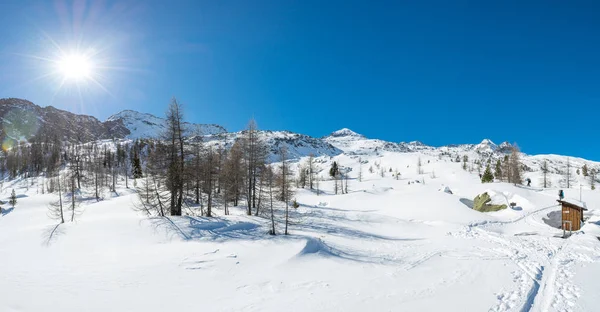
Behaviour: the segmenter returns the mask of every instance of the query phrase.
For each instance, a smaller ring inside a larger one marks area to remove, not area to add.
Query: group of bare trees
[[[57,176],[51,178],[51,183],[56,189],[55,191],[58,195],[58,199],[50,203],[48,209],[48,216],[63,223],[65,222],[65,217],[72,222],[75,221],[75,217],[81,213],[80,209],[79,211],[81,199],[78,194],[78,189],[76,185],[76,179],[74,174],[62,174],[59,172]]]
[[[0,151],[0,176],[12,179],[19,177],[33,177],[43,175],[49,172],[53,172],[57,170],[60,164],[61,154],[63,150],[63,145],[58,136],[47,133],[41,135],[30,139],[28,143],[24,142],[19,143],[11,140],[5,140],[5,143]]]
[[[229,215],[231,207],[244,205],[246,215],[268,216],[273,222],[271,232],[275,234],[275,211],[278,201],[284,203],[285,233],[287,234],[289,204],[293,197],[292,187],[294,174],[288,162],[288,152],[285,147],[278,148],[276,153],[280,158],[274,162],[269,164],[267,145],[263,142],[255,120],[251,120],[241,136],[228,146],[214,141],[203,142],[201,135],[189,132],[184,126],[182,107],[177,100],[173,98],[166,113],[166,129],[159,140],[152,141],[144,152],[138,154],[145,168],[143,177],[137,184],[139,199],[137,208],[152,216],[175,216],[200,214],[209,218],[218,214]],[[313,185],[312,175],[306,183]]]
[[[338,193],[344,194],[348,194],[348,188],[349,172],[348,168],[344,168],[339,165],[337,161],[334,161],[331,166],[329,170],[329,174],[333,181],[334,192],[337,196]]]
[[[513,144],[510,155],[505,155],[503,159],[498,159],[494,167],[494,172],[493,174],[494,178],[500,181],[505,181],[509,183],[518,184],[523,184],[523,166],[521,162],[520,155],[520,151],[517,145]],[[487,166],[490,165],[489,161]],[[490,174],[491,172],[491,166],[490,168]]]
[[[572,172],[573,166],[569,157],[567,160],[566,165],[564,170],[559,171],[562,175],[559,182],[561,187],[570,188],[575,184],[575,178]],[[576,175],[583,175],[584,179],[589,179],[589,184],[591,189],[595,191],[596,187],[598,170],[597,168],[589,168],[587,164],[585,164],[581,167],[581,171],[578,167],[576,170]],[[544,164],[542,166],[543,171],[548,171],[547,166],[547,161],[544,161]]]
[[[85,143],[79,138],[70,138],[74,141],[65,140],[50,132],[42,132],[25,142],[19,143],[14,142],[9,146],[4,146],[0,153],[0,175],[10,179],[21,178],[28,188],[37,182],[37,193],[53,193],[58,195],[57,201],[50,202],[48,215],[62,223],[66,221],[74,221],[80,212],[79,205],[86,193],[100,201],[105,195],[106,190],[117,193],[117,184],[124,180],[125,187],[129,187],[129,177],[138,178],[142,177],[140,160],[138,156],[142,148],[139,140],[132,145],[117,141],[100,143],[96,142]]]

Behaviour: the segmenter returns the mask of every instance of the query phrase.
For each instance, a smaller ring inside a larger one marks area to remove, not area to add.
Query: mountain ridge
[[[51,106],[41,107],[27,100],[14,98],[0,99],[0,119],[3,123],[1,139],[9,137],[15,140],[24,140],[55,135],[65,140],[82,142],[105,139],[134,139],[158,137],[164,128],[164,119],[150,114],[127,109],[114,114],[102,121],[93,116],[77,114]],[[279,147],[284,145],[291,151],[290,157],[297,159],[310,155],[331,157],[342,154],[353,156],[379,154],[388,152],[407,153],[421,153],[451,157],[455,160],[466,155],[471,159],[494,161],[511,152],[513,145],[505,141],[498,145],[486,138],[477,144],[452,144],[441,146],[431,146],[419,141],[403,142],[392,142],[379,139],[371,139],[348,128],[343,128],[319,138],[284,130],[260,130],[259,132],[269,147],[271,160],[276,161]],[[222,126],[214,124],[198,124],[185,122],[186,128],[192,135],[199,134],[210,144],[227,148],[231,146],[236,139],[243,135],[243,131],[229,132]],[[549,154],[548,157],[563,164],[569,156]],[[530,165],[538,165],[540,158],[536,155],[528,155],[535,161]],[[578,162],[596,162],[577,157],[571,157]],[[10,131],[15,128],[20,131]]]

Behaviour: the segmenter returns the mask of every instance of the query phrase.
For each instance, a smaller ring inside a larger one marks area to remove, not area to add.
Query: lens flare
[[[14,140],[10,138],[5,138],[2,143],[2,150],[6,152],[7,151],[11,150],[15,144]]]
[[[7,136],[8,137],[16,141],[26,141],[36,135],[39,129],[39,120],[37,115],[32,112],[19,109],[15,109],[10,111],[5,115],[2,123],[3,129]]]

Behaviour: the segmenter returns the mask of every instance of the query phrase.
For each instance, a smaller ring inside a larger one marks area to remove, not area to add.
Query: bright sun
[[[67,80],[74,80],[78,81],[90,78],[93,73],[93,65],[91,61],[83,55],[72,54],[63,56],[58,62],[58,69],[63,76]]]

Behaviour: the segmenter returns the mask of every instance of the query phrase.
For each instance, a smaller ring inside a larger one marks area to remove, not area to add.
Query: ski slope
[[[232,216],[223,216],[219,207],[214,218],[201,217],[193,210],[185,217],[148,218],[132,210],[137,194],[121,185],[117,194],[108,194],[103,201],[86,200],[76,221],[59,225],[47,216],[47,205],[56,195],[39,194],[38,180],[20,180],[5,182],[0,198],[6,201],[13,187],[19,196],[17,206],[0,217],[0,311],[251,311],[491,311],[597,311],[600,274],[600,191],[583,190],[582,195],[589,208],[589,219],[583,229],[567,239],[560,238],[562,231],[548,226],[541,219],[556,209],[556,189],[525,188],[503,183],[481,184],[477,175],[464,171],[459,163],[449,162],[426,153],[381,152],[367,155],[346,154],[316,157],[321,172],[320,193],[306,189],[297,190],[296,198],[301,207],[292,210],[291,235],[268,236],[269,219],[245,215],[244,207],[231,208]],[[476,212],[460,202],[461,197],[471,199],[486,190],[517,202],[519,208],[487,213]],[[351,173],[348,194],[334,196],[332,182],[325,176],[333,160]],[[282,210],[279,202],[277,232],[283,233]],[[382,178],[379,169],[370,174],[368,168],[376,165],[387,168]],[[402,174],[398,180],[392,177],[389,168],[398,168]],[[579,190],[565,190],[567,197],[579,197]],[[416,164],[419,157],[423,164],[423,174],[417,174]],[[360,170],[363,176],[361,183],[356,178]],[[445,187],[451,188],[452,195],[442,191]]]

